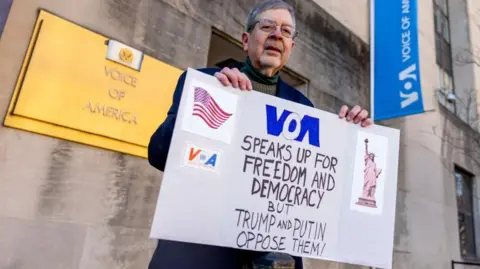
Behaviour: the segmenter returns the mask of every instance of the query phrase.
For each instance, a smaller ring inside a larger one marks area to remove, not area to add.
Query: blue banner
[[[400,117],[425,112],[424,108],[420,76],[417,14],[417,0],[371,0],[371,7],[373,16],[371,20],[371,65],[372,70],[371,75],[371,102],[372,106],[371,110],[374,120],[382,120]]]
[[[6,22],[8,16],[13,0],[0,0],[0,38],[1,38]]]

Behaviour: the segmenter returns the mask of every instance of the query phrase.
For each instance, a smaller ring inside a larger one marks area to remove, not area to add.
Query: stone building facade
[[[102,268],[146,268],[155,246],[148,236],[162,175],[148,164],[146,159],[11,128],[0,125],[0,268],[10,269],[29,268],[89,269]],[[401,143],[395,232],[394,269],[451,268],[451,261],[480,259],[480,182],[475,175],[480,175],[480,141],[476,135],[478,130],[476,97],[480,79],[480,54],[476,45],[480,40],[480,5],[473,0],[450,0],[451,4],[444,8],[441,0],[419,0],[419,15],[421,74],[426,100],[434,109],[428,113],[377,123],[401,129]],[[0,24],[6,9],[10,10],[0,41],[0,117],[5,117],[39,10],[44,9],[88,29],[124,43],[179,69],[215,66],[229,59],[242,60],[243,56],[238,46],[247,12],[258,1],[192,0],[13,0],[0,3]],[[369,106],[369,0],[289,0],[297,12],[299,35],[295,49],[283,77],[307,95],[319,109],[336,112],[342,104]],[[305,260],[306,268],[361,268],[357,266],[328,262]]]

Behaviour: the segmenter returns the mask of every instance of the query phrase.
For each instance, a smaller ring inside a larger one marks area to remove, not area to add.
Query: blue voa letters
[[[308,132],[308,143],[313,146],[320,147],[320,123],[318,118],[305,115],[301,118],[299,114],[284,109],[279,116],[277,107],[270,105],[266,105],[267,129],[267,133],[277,137],[281,134],[288,140],[294,140],[302,143]]]

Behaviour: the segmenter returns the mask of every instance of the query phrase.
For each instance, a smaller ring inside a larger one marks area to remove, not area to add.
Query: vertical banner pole
[[[375,23],[374,25],[375,19],[375,0],[370,0],[370,112],[371,110],[370,116],[373,122],[375,123],[375,119],[374,114],[375,110],[374,101],[375,82],[374,78],[375,74],[374,70],[375,64],[375,41],[374,43],[375,37]]]

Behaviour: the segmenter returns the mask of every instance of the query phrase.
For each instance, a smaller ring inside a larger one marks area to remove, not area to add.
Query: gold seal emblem
[[[134,59],[133,53],[130,49],[126,48],[122,48],[119,53],[119,58],[124,62],[130,64],[133,62],[133,57]]]

